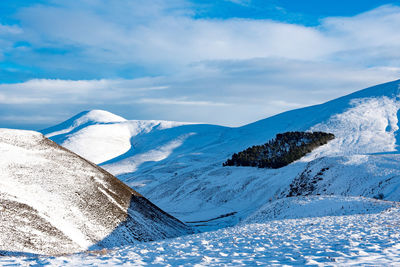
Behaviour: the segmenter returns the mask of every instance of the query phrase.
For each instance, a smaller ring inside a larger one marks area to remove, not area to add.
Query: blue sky
[[[330,1],[306,0],[223,0],[219,1],[159,0],[82,0],[72,1],[50,0],[33,1],[21,0],[1,0],[0,5],[0,127],[38,129],[52,125],[84,110],[104,109],[130,119],[158,119],[202,122],[236,126],[258,120],[286,110],[319,103],[375,84],[400,78],[400,2],[377,0]]]

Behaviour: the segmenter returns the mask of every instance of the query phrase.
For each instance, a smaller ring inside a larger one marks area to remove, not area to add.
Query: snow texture
[[[395,266],[400,264],[400,226],[399,222],[400,210],[397,204],[373,202],[368,204],[368,200],[352,198],[348,200],[339,197],[325,200],[335,206],[352,202],[359,202],[365,204],[357,205],[358,213],[363,213],[368,206],[374,207],[374,213],[292,219],[270,220],[263,223],[251,223],[204,233],[185,236],[161,241],[135,244],[108,251],[90,251],[85,253],[55,257],[0,257],[0,265],[14,264],[29,265],[76,266],[141,266],[145,265],[156,266],[241,266],[245,265],[254,266],[258,265],[265,266],[302,266],[306,265],[317,266],[347,266],[351,265],[364,266]],[[313,203],[314,199],[308,200],[304,199],[306,206]],[[392,206],[392,207],[379,212],[382,207]],[[316,201],[326,201],[322,198]],[[296,213],[296,208],[291,211]]]

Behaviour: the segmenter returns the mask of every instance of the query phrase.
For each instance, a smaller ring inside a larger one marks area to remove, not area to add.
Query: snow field
[[[258,223],[262,223],[268,221],[282,219],[292,219],[331,216],[339,216],[357,214],[368,214],[381,212],[393,207],[397,206],[397,202],[383,201],[360,197],[327,196],[303,196],[299,197],[293,197],[280,199],[271,203],[266,204],[253,214],[245,219],[241,224]]]
[[[261,223],[246,224],[214,231],[155,242],[141,243],[110,251],[98,251],[59,257],[0,257],[0,265],[15,264],[27,265],[34,264],[58,266],[62,265],[69,266],[99,266],[122,265],[182,266],[271,265],[327,265],[331,266],[366,265],[395,265],[400,263],[400,217],[400,210],[397,206],[387,210],[370,214],[360,214],[293,219],[274,220]]]

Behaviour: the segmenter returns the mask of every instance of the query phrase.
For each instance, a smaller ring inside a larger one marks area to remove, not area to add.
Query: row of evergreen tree
[[[262,145],[257,145],[250,147],[243,151],[233,154],[232,158],[223,163],[223,166],[249,166],[263,168],[274,168],[274,169],[283,167],[299,159],[316,148],[327,143],[327,142],[335,138],[334,134],[322,132],[288,132],[275,135],[277,137]]]

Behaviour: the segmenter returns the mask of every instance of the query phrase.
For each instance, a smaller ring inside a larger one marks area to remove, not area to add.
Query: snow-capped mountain
[[[42,131],[51,139],[98,164],[137,190],[163,209],[182,220],[207,229],[217,228],[235,224],[272,201],[290,196],[313,195],[337,195],[375,197],[387,200],[400,200],[400,167],[397,163],[400,159],[397,148],[399,138],[398,131],[398,111],[400,107],[399,90],[400,80],[368,88],[323,104],[286,112],[245,126],[234,128],[213,125],[197,124],[182,124],[169,122],[147,121],[108,121],[100,114],[108,114],[106,117],[114,117],[103,111],[97,111],[81,114],[59,125]],[[336,138],[299,160],[283,168],[274,170],[245,167],[222,167],[222,163],[233,154],[253,145],[263,144],[279,133],[288,131],[323,131],[335,134]],[[97,120],[80,119],[91,113],[98,114]],[[102,143],[107,153],[101,154]],[[78,125],[77,121],[85,121],[86,123]]]
[[[182,125],[183,123],[164,121],[130,121],[106,111],[100,110],[93,110],[89,111],[85,111],[60,124],[42,131],[46,136],[64,147],[69,149],[97,164],[116,157],[128,151],[135,143],[131,143],[131,139],[136,136],[142,134],[147,133],[154,129],[164,129]]]
[[[38,132],[4,129],[0,129],[0,254],[21,253],[46,254],[52,255],[76,252],[92,249],[111,248],[115,246],[131,244],[140,241],[147,241],[179,236],[183,234],[192,233],[191,229],[178,220],[161,210],[141,195],[99,167],[51,141]],[[108,116],[112,120],[116,116]]]

